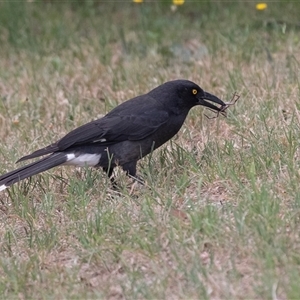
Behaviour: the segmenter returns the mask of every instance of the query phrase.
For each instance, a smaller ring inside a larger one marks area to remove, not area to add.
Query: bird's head
[[[220,112],[227,105],[223,101],[214,95],[210,94],[211,93],[206,92],[193,82],[186,80],[175,80],[174,82],[177,89],[177,93],[180,99],[179,102],[180,105],[190,108],[194,106],[199,105],[203,106],[215,111]],[[220,106],[213,105],[217,104]]]
[[[168,109],[172,111],[176,114],[181,114],[186,113],[193,107],[197,105],[201,105],[215,111],[219,112],[223,112],[226,108],[226,104],[221,100],[217,97],[201,89],[198,85],[193,82],[186,80],[175,80],[173,81],[169,81],[161,85],[149,92],[150,96],[160,102]],[[213,105],[215,104],[220,106]]]

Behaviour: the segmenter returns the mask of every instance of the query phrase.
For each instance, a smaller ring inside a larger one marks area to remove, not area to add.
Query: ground
[[[118,104],[134,96],[144,93],[168,80],[183,78],[197,82],[203,89],[229,102],[235,92],[240,95],[239,101],[228,109],[227,118],[207,119],[204,114],[214,114],[199,107],[193,108],[179,134],[170,142],[139,162],[138,171],[145,181],[145,186],[134,183],[119,169],[115,174],[120,186],[119,190],[112,189],[110,182],[101,171],[68,167],[54,169],[18,184],[0,193],[0,292],[6,299],[42,299],[46,298],[103,299],[299,299],[300,253],[299,131],[300,65],[299,5],[291,1],[270,2],[265,10],[257,11],[255,2],[186,2],[174,10],[168,1],[149,3],[86,1],[77,2],[25,1],[13,6],[11,2],[0,3],[0,139],[0,172],[4,173],[16,167],[15,160],[54,141],[79,125],[102,116]]]

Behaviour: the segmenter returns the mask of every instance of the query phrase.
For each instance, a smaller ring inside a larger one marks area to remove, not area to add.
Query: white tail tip
[[[0,186],[0,191],[2,191],[6,189],[7,187],[7,186],[3,184],[3,185]]]

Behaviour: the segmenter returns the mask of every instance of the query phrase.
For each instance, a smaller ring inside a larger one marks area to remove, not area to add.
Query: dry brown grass
[[[290,30],[283,35],[279,29],[256,28],[249,23],[250,29],[240,28],[234,22],[212,34],[213,20],[207,20],[208,26],[201,25],[201,30],[190,30],[179,24],[189,24],[190,15],[180,14],[168,34],[159,22],[151,25],[146,14],[143,20],[150,28],[146,31],[135,26],[138,21],[142,23],[136,10],[137,20],[126,18],[131,9],[115,12],[109,18],[115,22],[125,21],[123,42],[115,26],[104,25],[103,33],[106,43],[99,43],[99,27],[86,28],[89,38],[74,39],[67,48],[43,54],[25,49],[16,49],[7,44],[0,59],[0,70],[6,70],[0,81],[0,103],[1,173],[13,169],[17,158],[57,139],[73,128],[104,114],[116,105],[165,81],[181,77],[198,82],[204,89],[229,101],[235,91],[241,95],[239,102],[231,108],[227,119],[221,117],[211,120],[204,117],[199,107],[192,111],[180,133],[174,140],[155,153],[152,158],[141,161],[138,169],[148,183],[143,187],[134,185],[121,171],[117,173],[118,180],[124,188],[118,192],[111,189],[109,182],[101,172],[63,168],[52,170],[14,187],[0,194],[0,209],[1,294],[7,298],[94,298],[117,299],[133,298],[166,299],[233,299],[291,299],[299,295],[299,179],[299,65],[300,59],[298,30]],[[207,52],[198,56],[193,54],[204,46]],[[192,53],[188,60],[184,56],[185,46]],[[181,54],[172,54],[174,41]],[[161,23],[165,25],[164,17],[160,16]],[[128,45],[125,52],[124,39]],[[99,25],[98,18],[92,21]]]

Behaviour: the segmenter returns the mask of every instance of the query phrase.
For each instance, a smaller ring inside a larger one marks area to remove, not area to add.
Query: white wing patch
[[[101,157],[101,154],[90,154],[84,153],[86,154],[81,154],[77,156],[73,153],[70,153],[66,155],[67,157],[67,161],[63,164],[66,165],[72,165],[81,167],[88,166],[95,166],[98,164]]]
[[[8,187],[4,184],[0,186],[0,191],[2,191],[6,189]]]
[[[103,138],[96,140],[92,141],[93,143],[100,142],[104,142],[107,140],[104,138]]]

